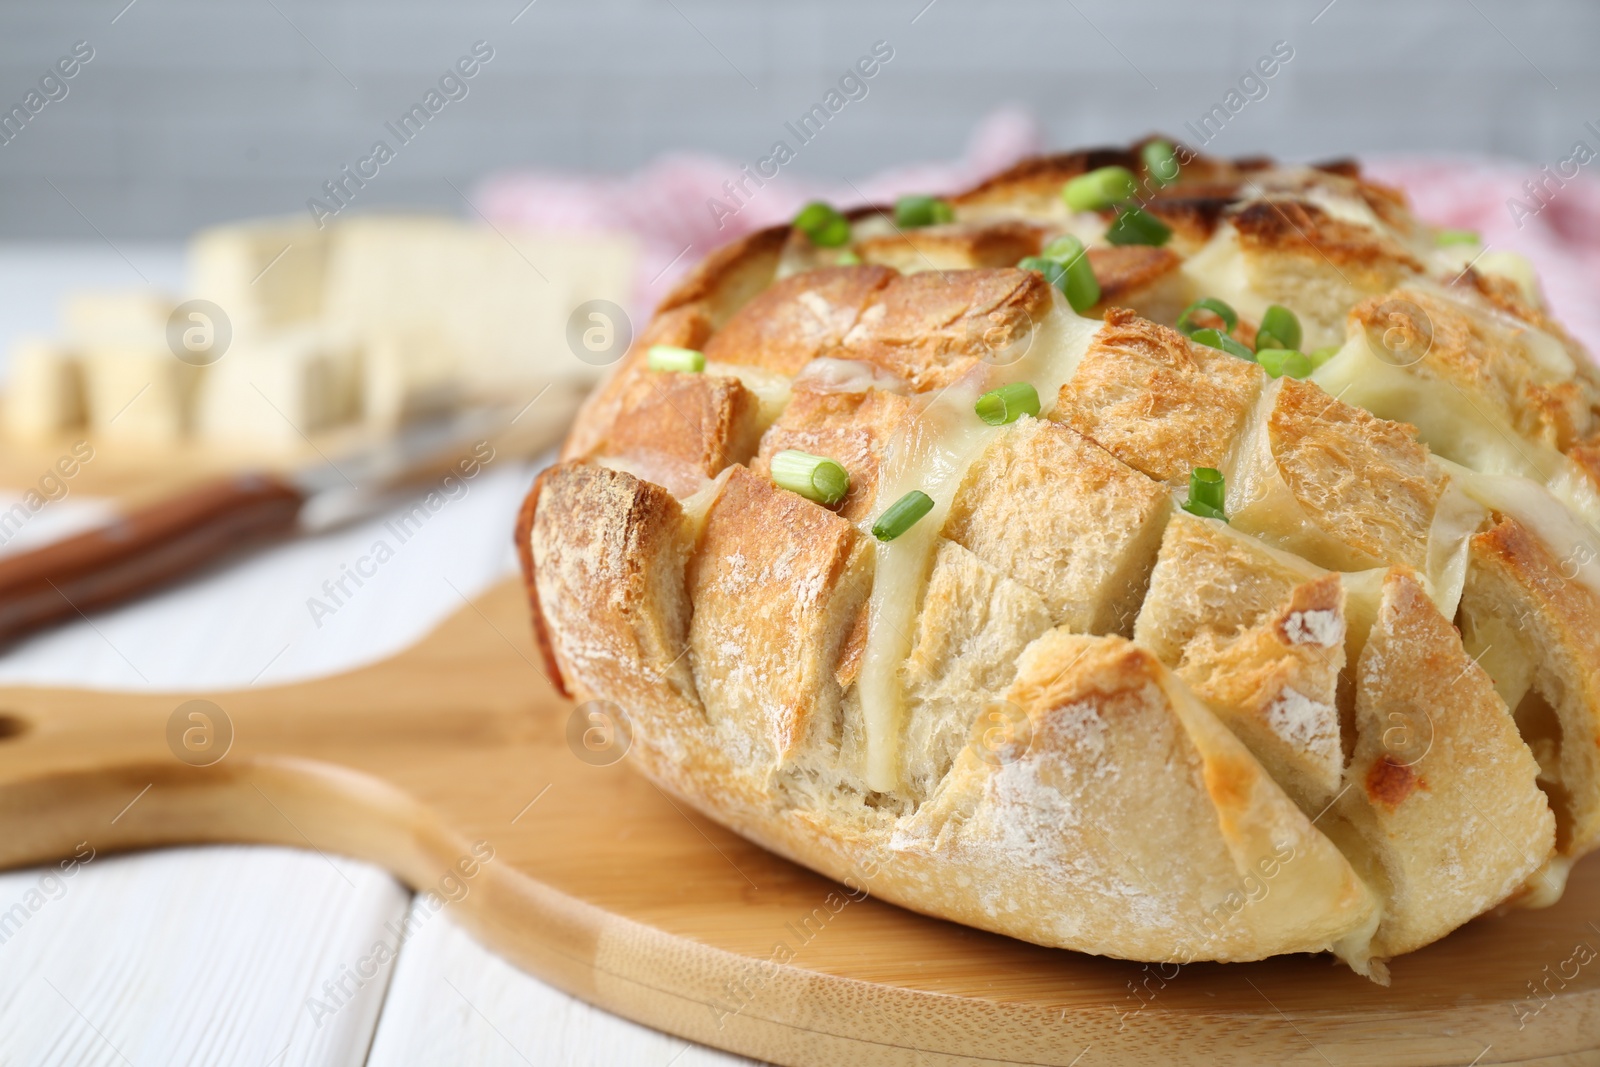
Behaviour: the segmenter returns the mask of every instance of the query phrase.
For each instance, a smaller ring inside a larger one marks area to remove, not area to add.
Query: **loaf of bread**
[[[1494,909],[1552,903],[1572,863],[1600,840],[1600,373],[1501,257],[1416,221],[1400,195],[1341,163],[1304,167],[1211,159],[1156,141],[1033,159],[930,210],[860,209],[829,232],[805,224],[762,231],[712,253],[662,305],[530,492],[517,533],[538,640],[551,678],[574,700],[600,701],[631,724],[631,758],[655,783],[741,834],[806,866],[914,910],[1046,945],[1143,961],[1235,961],[1326,950],[1380,982],[1391,959]],[[794,483],[795,459],[849,476],[842,493]],[[885,529],[890,507],[916,491],[932,503],[909,527]]]

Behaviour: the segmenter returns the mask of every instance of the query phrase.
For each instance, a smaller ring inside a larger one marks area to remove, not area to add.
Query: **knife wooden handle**
[[[51,624],[124,601],[195,571],[246,543],[289,532],[305,499],[302,492],[274,474],[250,474],[221,479],[132,512],[107,525],[29,551],[0,558],[0,643],[6,643]]]

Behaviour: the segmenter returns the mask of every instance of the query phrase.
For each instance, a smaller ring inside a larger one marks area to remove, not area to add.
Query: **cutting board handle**
[[[283,534],[292,528],[305,496],[291,484],[272,474],[246,474],[214,481],[127,514],[109,524],[30,551],[0,558],[0,645],[65,619],[120,603],[193,572],[252,541]]]

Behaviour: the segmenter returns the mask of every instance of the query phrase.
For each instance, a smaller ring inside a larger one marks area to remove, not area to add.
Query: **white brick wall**
[[[300,211],[324,179],[358,155],[477,38],[494,45],[495,59],[363,196],[366,207],[407,205],[459,210],[446,178],[463,186],[487,169],[521,163],[618,170],[680,146],[753,158],[880,37],[897,52],[870,90],[805,151],[795,170],[852,175],[902,160],[953,155],[977,118],[1001,103],[1018,100],[1042,115],[1057,146],[1118,139],[1157,128],[1180,132],[1279,38],[1292,42],[1296,57],[1214,142],[1218,151],[1324,157],[1352,151],[1427,149],[1490,152],[1543,161],[1564,153],[1585,119],[1600,118],[1600,6],[1584,0],[1412,0],[1338,0],[1312,24],[1327,0],[1165,0],[1140,4],[1095,0],[996,3],[938,0],[912,23],[927,0],[874,3],[803,0],[763,4],[685,0],[539,0],[511,25],[524,0],[139,0],[112,23],[125,1],[33,3],[0,8],[0,102],[9,108],[74,40],[88,39],[97,56],[0,154],[0,237],[93,237],[93,231],[49,181],[109,236],[173,236],[219,218]]]

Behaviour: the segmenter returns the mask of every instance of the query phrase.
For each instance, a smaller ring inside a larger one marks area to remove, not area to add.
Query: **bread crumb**
[[[1338,612],[1325,609],[1292,612],[1283,622],[1283,634],[1291,645],[1312,645],[1328,649],[1343,642],[1345,631],[1343,619]]]
[[[1285,689],[1268,708],[1268,723],[1274,733],[1302,751],[1324,754],[1339,744],[1336,727],[1337,717],[1333,708],[1326,703],[1309,698],[1293,689]],[[1315,612],[1307,614],[1332,614],[1325,612]]]

